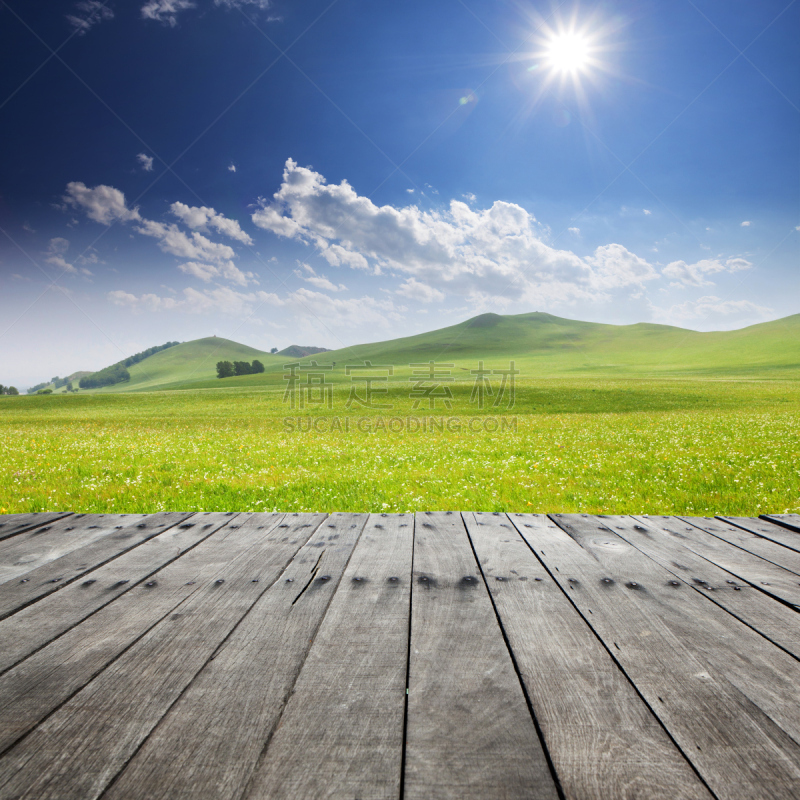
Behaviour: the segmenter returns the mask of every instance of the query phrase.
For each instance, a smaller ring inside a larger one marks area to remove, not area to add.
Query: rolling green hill
[[[493,360],[513,358],[531,376],[566,375],[675,375],[763,377],[800,377],[800,314],[732,331],[703,333],[675,327],[646,323],[622,326],[568,320],[544,313],[536,312],[522,315],[506,316],[488,313],[447,328],[420,335],[333,351],[325,354],[326,359],[341,362],[368,360],[398,365],[429,360],[463,362],[485,357]]]
[[[412,363],[433,361],[454,363],[465,379],[481,359],[494,368],[513,359],[523,378],[562,377],[609,377],[800,378],[800,314],[732,331],[706,333],[647,323],[621,326],[570,320],[539,312],[509,316],[487,313],[450,327],[408,337],[325,352],[302,360],[336,365],[329,378],[334,381],[346,380],[345,365],[365,362],[395,365],[395,379],[406,381]],[[223,338],[209,337],[174,346],[130,367],[131,381],[95,391],[106,393],[189,388],[278,387],[283,385],[283,365],[289,356],[281,353],[273,355]],[[256,357],[267,367],[263,374],[216,379],[216,361],[252,360]]]
[[[208,337],[183,343],[157,353],[130,367],[131,381],[95,390],[98,393],[112,393],[171,388],[177,384],[182,385],[212,380],[217,384],[223,384],[216,377],[216,362],[223,360],[260,360],[268,367],[277,362],[282,363],[285,359],[224,338]]]

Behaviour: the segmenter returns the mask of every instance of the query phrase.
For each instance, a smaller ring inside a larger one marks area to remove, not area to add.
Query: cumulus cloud
[[[568,231],[574,234],[574,235],[580,235],[580,228],[576,227],[572,227],[568,228]]]
[[[299,270],[295,270],[295,275],[319,289],[334,292],[344,291],[348,288],[342,284],[336,285],[324,276],[318,275],[310,265],[303,263],[301,265],[306,274]]]
[[[663,275],[673,280],[676,285],[691,286],[713,285],[713,281],[707,279],[708,275],[724,272],[732,273],[752,268],[752,263],[741,257],[732,257],[724,260],[716,259],[705,259],[690,265],[683,261],[670,262],[663,270]]]
[[[412,277],[407,279],[396,291],[396,293],[405,297],[425,303],[429,303],[435,301],[442,301],[445,297],[444,293],[425,284],[418,281]]]
[[[718,319],[727,317],[765,319],[773,313],[772,309],[758,305],[748,300],[732,300],[724,301],[715,296],[705,296],[698,299],[674,305],[669,308],[659,308],[651,305],[651,310],[654,321],[669,324],[681,323],[689,320],[708,319]]]
[[[647,209],[643,209],[643,213],[646,215],[652,215],[652,211]]]
[[[181,12],[195,7],[195,3],[190,0],[148,0],[141,9],[141,16],[146,19],[150,19],[166,23],[171,26],[177,25],[177,16]]]
[[[236,166],[232,163],[227,167],[228,171],[235,173],[237,170]]]
[[[149,172],[153,170],[153,158],[143,153],[139,153],[136,157],[142,167],[143,170]]]
[[[752,225],[752,222],[748,220],[744,220],[746,221],[742,221],[740,224],[741,227],[748,227]]]
[[[181,258],[208,260],[216,262],[228,261],[235,258],[235,252],[230,246],[212,241],[203,235],[196,232],[188,235],[175,224],[171,223],[167,224],[151,220],[142,220],[140,225],[135,229],[140,233],[157,239],[160,248],[165,252]]]
[[[174,202],[170,208],[172,214],[180,219],[187,227],[206,231],[211,227],[220,233],[248,245],[252,245],[253,241],[249,235],[242,230],[238,222],[216,212],[213,208],[203,207],[192,207],[180,202]]]
[[[68,184],[64,200],[67,205],[82,209],[90,219],[108,225],[116,221],[135,221],[134,229],[137,233],[156,239],[161,251],[187,261],[179,269],[204,281],[216,278],[244,286],[257,278],[253,272],[244,272],[234,264],[236,253],[231,246],[212,240],[196,230],[187,233],[174,223],[164,223],[142,217],[137,208],[129,209],[123,193],[113,187],[101,185],[90,189],[78,181]],[[178,202],[171,205],[171,212],[190,229],[198,228],[206,231],[210,228],[246,244],[252,244],[252,239],[241,228],[237,222],[217,213],[213,208],[193,207]]]
[[[205,282],[210,282],[212,279],[219,278],[225,279],[240,286],[247,286],[250,281],[256,276],[251,272],[242,272],[232,261],[223,262],[217,266],[195,262],[189,262],[179,265],[179,269],[183,272],[194,276]]]
[[[104,3],[99,0],[84,0],[75,5],[75,13],[66,15],[66,18],[72,27],[77,31],[79,35],[84,35],[95,25],[114,18],[114,12]]]
[[[516,295],[531,301],[549,297],[567,301],[580,297],[605,298],[607,290],[658,278],[657,273],[649,264],[617,244],[600,247],[590,258],[582,258],[571,252],[550,247],[542,239],[542,229],[534,216],[516,204],[497,200],[490,208],[474,210],[464,203],[453,199],[445,211],[424,211],[413,205],[400,208],[376,205],[368,198],[360,195],[346,182],[329,186],[322,175],[289,159],[286,163],[281,188],[252,215],[255,224],[278,235],[313,244],[331,265],[341,264],[378,273],[388,270],[405,274],[437,291],[447,290],[469,297],[500,296],[513,284]]]
[[[65,255],[69,247],[70,243],[67,239],[60,237],[55,237],[50,240],[49,246],[45,254],[45,262],[61,269],[68,274],[77,274],[78,270],[74,265],[66,261]]]
[[[131,209],[127,207],[123,192],[110,186],[100,185],[91,189],[81,182],[69,182],[66,188],[67,194],[62,198],[67,205],[84,211],[90,219],[105,225],[110,225],[116,221],[141,220],[138,208]]]

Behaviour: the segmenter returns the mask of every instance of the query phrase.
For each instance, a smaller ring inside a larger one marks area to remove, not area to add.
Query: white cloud
[[[139,153],[136,157],[142,167],[143,170],[149,172],[153,170],[153,157],[148,156],[143,153]]]
[[[174,202],[170,208],[172,214],[179,218],[186,226],[195,229],[206,230],[210,227],[227,236],[248,245],[254,244],[251,237],[242,230],[238,222],[216,212],[213,208],[203,207],[192,207],[180,202]]]
[[[66,261],[65,256],[70,244],[67,239],[60,237],[51,238],[48,249],[45,254],[45,262],[61,269],[68,274],[77,274],[78,270],[74,265]]]
[[[375,205],[368,197],[359,196],[347,182],[329,186],[322,175],[287,160],[282,183],[272,202],[262,201],[262,207],[253,214],[255,224],[278,235],[314,244],[331,265],[345,264],[377,273],[388,270],[406,274],[432,289],[449,291],[468,297],[501,297],[512,287],[516,297],[531,302],[544,299],[565,303],[577,298],[608,299],[607,290],[658,278],[658,274],[647,262],[617,244],[602,246],[590,258],[582,258],[571,252],[550,247],[541,238],[541,227],[534,216],[516,204],[497,200],[490,208],[473,210],[463,202],[452,200],[446,210],[426,212],[413,205],[401,208]]]
[[[209,313],[219,313],[238,316],[252,314],[259,304],[280,305],[284,303],[275,295],[261,291],[246,293],[224,287],[200,291],[190,288],[185,288],[180,297],[164,297],[149,293],[138,296],[121,290],[109,292],[107,298],[116,305],[127,307],[135,311],[177,311],[194,314]]]
[[[342,284],[336,285],[327,278],[317,274],[313,268],[306,263],[299,264],[309,275],[305,275],[299,270],[294,271],[296,276],[322,290],[335,292],[346,291],[347,287]]]
[[[644,216],[645,215],[652,215],[652,211],[647,209],[643,209]]]
[[[429,303],[435,301],[442,301],[445,297],[444,293],[427,285],[418,281],[412,277],[407,279],[396,291],[396,293],[405,297],[425,303]]]
[[[214,278],[223,278],[231,282],[241,286],[247,286],[250,281],[255,279],[254,273],[250,272],[242,272],[232,261],[224,262],[217,266],[195,262],[190,262],[179,265],[179,269],[186,274],[190,274],[206,282],[210,282]]]
[[[110,186],[100,185],[91,189],[81,182],[72,182],[67,184],[67,193],[63,198],[64,202],[70,206],[84,210],[89,218],[104,225],[110,225],[117,220],[124,221],[141,219],[138,208],[129,209],[126,204],[124,195],[121,191]]]
[[[159,247],[165,252],[183,258],[217,262],[229,261],[235,258],[235,252],[230,246],[212,241],[203,235],[196,232],[188,235],[182,231],[174,224],[166,224],[150,220],[142,220],[140,225],[136,228],[137,232],[150,236],[159,240]]]
[[[236,166],[232,163],[227,167],[228,171],[235,173],[237,170]]]
[[[742,227],[748,227],[752,225],[752,222],[747,220],[744,221],[740,223],[741,228]]]
[[[67,195],[63,198],[67,204],[84,209],[88,217],[107,226],[117,220],[138,222],[134,229],[138,233],[156,239],[162,251],[188,261],[178,267],[184,272],[205,281],[215,278],[226,280],[245,287],[250,282],[257,282],[254,272],[244,272],[233,263],[236,253],[232,247],[226,244],[214,241],[197,231],[187,234],[174,223],[164,223],[143,218],[137,208],[128,209],[123,192],[109,186],[100,186],[90,189],[80,182],[74,182],[67,185]],[[238,222],[227,218],[211,208],[190,206],[177,202],[171,205],[171,212],[189,227],[206,230],[210,227],[240,242],[252,245],[252,240],[240,227]]]
[[[758,305],[748,300],[724,301],[715,296],[705,296],[698,299],[674,305],[669,308],[659,308],[651,305],[651,310],[654,321],[666,324],[678,324],[688,320],[709,319],[731,317],[757,319],[765,319],[773,313],[772,309]]]
[[[196,7],[195,3],[190,0],[148,0],[141,9],[141,14],[142,18],[164,22],[174,27],[177,23],[177,15],[182,11]]]
[[[78,2],[75,7],[76,13],[72,14],[66,15],[66,19],[80,35],[84,35],[95,25],[103,21],[109,20],[114,18],[114,12],[105,4],[99,0],[83,0],[82,2]]]
[[[290,316],[295,327],[299,319],[323,333],[338,327],[355,328],[365,326],[389,328],[390,324],[404,321],[405,306],[396,307],[391,300],[379,300],[369,296],[348,299],[331,297],[323,293],[302,288],[288,294],[282,298],[275,294],[262,291],[243,292],[224,287],[200,291],[187,287],[176,297],[166,297],[148,293],[139,296],[123,290],[110,291],[106,296],[115,305],[128,308],[135,312],[176,312],[192,314],[222,314],[240,317],[258,316],[259,310],[281,308]]]
[[[214,0],[215,6],[222,6],[230,9],[234,8],[238,9],[247,6],[252,6],[260,10],[265,10],[271,7],[272,3],[272,0]]]
[[[570,227],[569,229],[568,227],[568,231],[578,236],[581,234],[580,229],[577,227]]]
[[[648,262],[632,253],[619,244],[609,244],[597,248],[594,255],[584,260],[595,268],[595,284],[605,289],[618,288],[631,285],[642,286],[644,281],[652,280],[658,277],[658,273]]]
[[[663,270],[661,274],[676,281],[676,285],[693,286],[713,285],[713,281],[707,280],[707,275],[725,272],[731,273],[749,269],[753,264],[742,257],[727,258],[724,262],[717,259],[707,259],[691,264],[681,261],[670,262]]]
[[[469,202],[474,202],[478,199],[474,193],[467,193],[461,196]]]

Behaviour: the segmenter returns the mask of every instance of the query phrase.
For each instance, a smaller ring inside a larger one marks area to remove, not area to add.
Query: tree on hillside
[[[120,363],[119,363],[91,374],[80,379],[79,384],[80,388],[88,389],[91,388],[99,388],[130,380],[130,372]]]
[[[8,386],[10,387],[6,387],[5,392],[7,395],[11,395],[15,396],[19,395],[19,392],[17,388],[13,386]]]
[[[278,352],[278,348],[274,347],[270,349],[270,353],[272,354],[276,354]]]
[[[261,361],[257,360],[253,360],[251,367],[251,373],[255,374],[259,373],[263,373],[265,370],[265,366]]]
[[[216,364],[217,373],[217,377],[221,379],[224,378],[230,377],[234,375],[234,366],[232,362],[228,361],[221,361]]]

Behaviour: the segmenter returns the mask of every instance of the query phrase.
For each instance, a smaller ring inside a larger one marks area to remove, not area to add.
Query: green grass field
[[[283,402],[282,387],[234,385],[263,375],[215,383],[212,389],[0,398],[0,509],[5,513],[68,509],[85,512],[151,512],[159,510],[250,510],[389,511],[459,509],[548,512],[751,515],[800,511],[800,382],[787,380],[520,378],[514,408],[503,412],[507,427],[495,424],[492,409],[470,405],[471,379],[454,384],[453,411],[434,413],[461,419],[461,430],[388,430],[409,417],[431,417],[426,410],[413,411],[403,374],[385,400],[395,407],[385,412],[344,409],[350,387],[342,379],[335,383],[332,409],[292,411]],[[288,431],[283,418],[303,418]]]
[[[321,354],[312,359],[335,366],[324,375],[332,390],[332,406],[292,411],[283,401],[286,356],[271,355],[225,339],[210,337],[168,348],[131,367],[131,382],[79,394],[0,398],[0,509],[5,513],[52,510],[143,512],[162,510],[249,510],[390,511],[455,509],[554,512],[752,515],[800,510],[800,315],[729,332],[701,333],[659,325],[604,326],[536,313],[504,317],[489,313],[439,331]],[[413,362],[452,363],[453,409],[414,410],[410,394]],[[487,368],[506,368],[513,359],[519,372],[514,408],[493,409],[472,404],[473,371],[483,359]],[[376,398],[392,409],[346,408],[353,383],[345,368],[365,361],[394,367],[386,396]],[[216,361],[262,359],[265,373],[217,380]],[[433,416],[423,428],[416,419]]]

